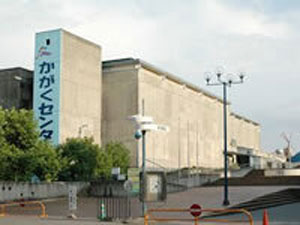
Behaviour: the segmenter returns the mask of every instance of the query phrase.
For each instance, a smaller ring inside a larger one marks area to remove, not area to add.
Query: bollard
[[[106,212],[105,205],[102,199],[100,206],[100,213],[99,220],[105,220],[106,218]]]

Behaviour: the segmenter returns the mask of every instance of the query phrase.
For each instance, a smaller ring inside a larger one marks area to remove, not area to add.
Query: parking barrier
[[[18,207],[18,206],[25,211],[26,210],[32,210],[41,209],[41,214],[38,216],[42,218],[47,218],[48,216],[46,213],[46,208],[43,202],[39,201],[23,201],[21,202],[14,202],[10,203],[0,204],[0,217],[3,217],[7,215],[11,215],[10,214],[6,212],[8,211],[7,209],[8,207],[12,207],[14,206]],[[34,207],[26,207],[24,206],[29,206],[27,205],[37,205]]]
[[[150,220],[151,221],[155,222],[177,222],[179,221],[186,222],[190,221],[197,225],[201,222],[227,223],[242,223],[244,222],[250,225],[254,225],[253,220],[252,214],[248,211],[243,209],[199,209],[201,215],[202,212],[214,213],[209,215],[210,217],[214,214],[218,215],[222,214],[222,215],[226,214],[239,213],[246,215],[247,220],[244,220],[240,219],[241,220],[233,219],[226,219],[210,218],[198,216],[195,216],[194,218],[190,218],[168,217],[159,217],[153,216],[153,213],[158,212],[167,212],[171,213],[178,212],[187,212],[191,213],[192,211],[191,209],[169,208],[162,208],[160,209],[149,209],[146,213],[144,217],[144,225],[149,225]]]

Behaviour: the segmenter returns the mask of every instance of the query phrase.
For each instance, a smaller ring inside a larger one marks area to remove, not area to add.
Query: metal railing
[[[8,212],[8,208],[13,207],[18,207],[24,211],[35,210],[40,209],[41,211],[40,215],[37,215],[42,218],[47,218],[48,216],[46,213],[46,208],[43,202],[39,201],[23,201],[21,202],[14,202],[10,203],[0,204],[0,217],[3,217],[7,215],[11,215]],[[32,207],[27,207],[30,206]]]
[[[191,209],[170,208],[166,209],[149,209],[146,213],[144,217],[144,225],[149,225],[149,222],[177,222],[179,221],[186,222],[190,221],[197,225],[201,222],[227,223],[240,223],[245,222],[249,224],[249,225],[253,225],[253,218],[251,213],[246,210],[242,209],[203,209],[199,210],[202,212],[211,213],[210,217],[214,214],[224,214],[241,213],[245,215],[246,215],[247,220],[239,219],[235,219],[207,218],[203,218],[200,216],[195,216],[194,218],[172,217],[161,217],[153,216],[153,213],[158,212],[174,213],[187,212],[191,213]]]
[[[128,196],[129,197],[103,197],[99,198],[99,206],[98,204],[99,211],[98,218],[100,218],[103,220],[114,220],[127,219],[132,217],[131,200],[132,199]]]

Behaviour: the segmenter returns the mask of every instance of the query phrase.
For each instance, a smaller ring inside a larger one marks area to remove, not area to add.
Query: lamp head
[[[241,82],[243,82],[245,77],[246,76],[242,73],[240,73],[239,77]]]
[[[207,84],[209,84],[209,83],[211,79],[211,73],[209,72],[205,72],[205,79]]]
[[[220,79],[224,71],[224,68],[222,66],[218,66],[216,69],[216,74],[218,79]]]
[[[207,84],[209,84],[210,80],[211,79],[207,77],[206,80]]]

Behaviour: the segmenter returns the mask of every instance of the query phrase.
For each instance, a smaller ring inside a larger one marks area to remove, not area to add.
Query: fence
[[[101,220],[125,220],[127,219],[139,217],[141,214],[141,209],[139,199],[133,197],[128,196],[124,197],[100,197],[98,203],[98,218]]]

